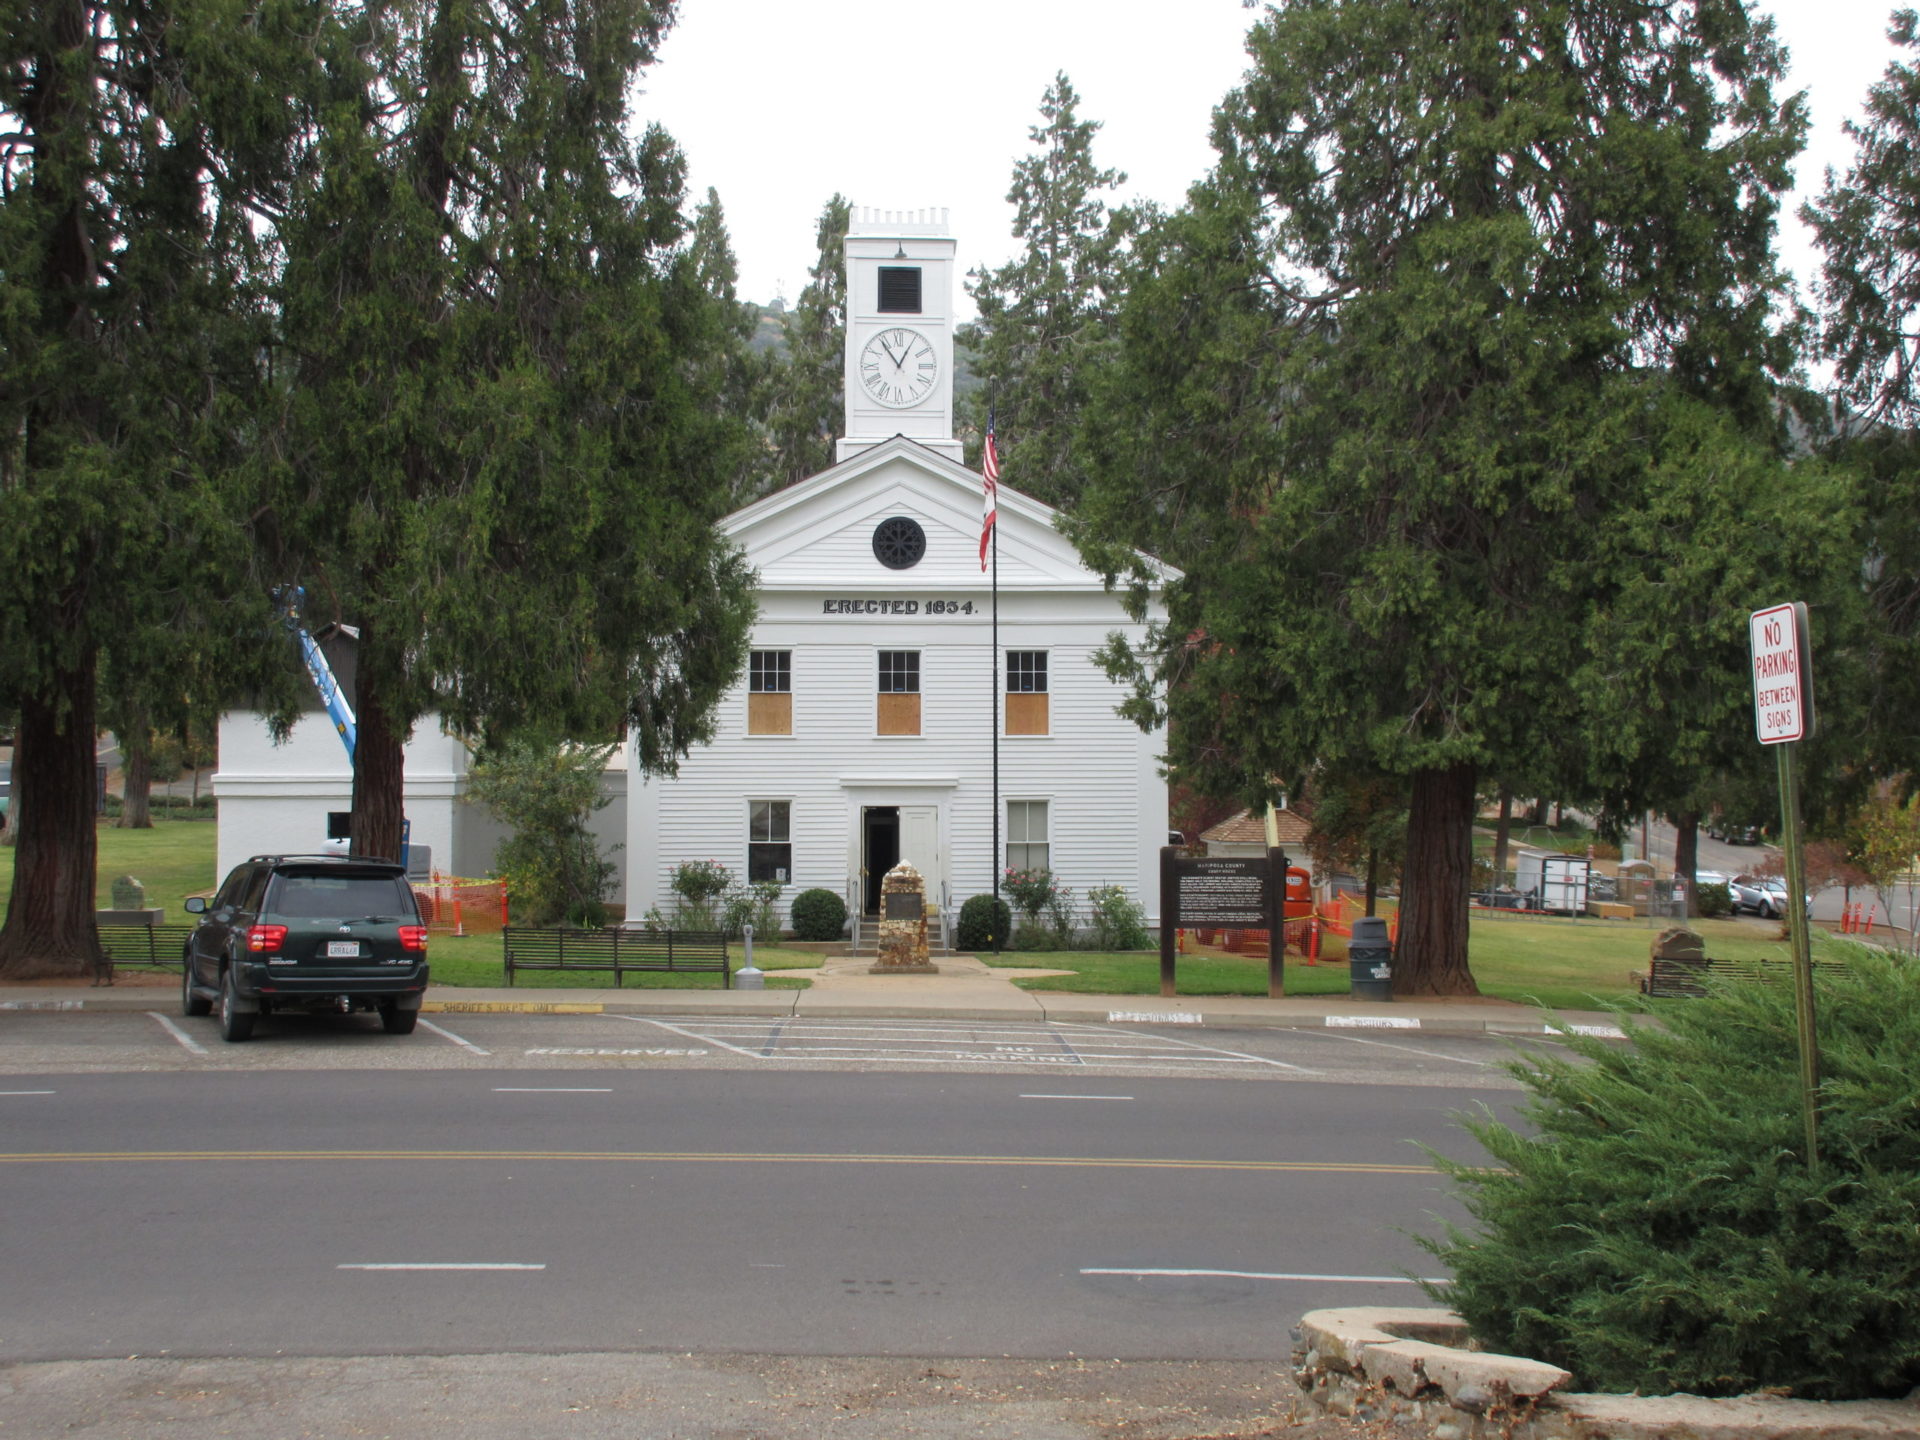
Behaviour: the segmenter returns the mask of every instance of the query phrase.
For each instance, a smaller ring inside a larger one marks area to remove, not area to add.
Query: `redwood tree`
[[[1215,115],[1216,168],[1181,212],[1140,241],[1117,354],[1103,367],[1079,442],[1092,481],[1077,521],[1083,552],[1143,602],[1153,577],[1130,553],[1145,548],[1185,570],[1166,593],[1170,619],[1143,651],[1111,651],[1112,667],[1137,679],[1136,715],[1171,707],[1173,760],[1193,783],[1249,794],[1323,766],[1404,776],[1410,802],[1396,994],[1471,994],[1466,917],[1477,778],[1518,772],[1575,774],[1584,697],[1569,681],[1612,580],[1594,539],[1647,501],[1647,414],[1667,389],[1699,397],[1756,431],[1771,423],[1771,382],[1793,359],[1768,317],[1782,282],[1771,251],[1775,212],[1805,125],[1798,102],[1775,100],[1783,54],[1742,0],[1663,6],[1632,0],[1375,0],[1291,0],[1271,7],[1249,35],[1251,70]]]
[[[0,22],[0,561],[0,710],[17,709],[14,882],[0,941],[0,977],[83,974],[95,958],[95,733],[102,666],[131,670],[189,629],[197,636],[193,662],[171,679],[189,686],[208,677],[216,654],[228,679],[248,679],[261,651],[246,620],[250,555],[241,528],[248,508],[235,491],[249,437],[258,435],[258,360],[265,347],[258,288],[262,223],[282,180],[303,45],[313,17],[298,3],[244,6],[60,0],[7,8]]]

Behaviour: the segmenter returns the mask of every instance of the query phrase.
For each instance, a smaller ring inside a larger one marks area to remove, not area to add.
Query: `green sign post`
[[[1752,612],[1750,619],[1750,651],[1752,656],[1757,737],[1762,744],[1776,746],[1786,867],[1787,908],[1793,960],[1807,1162],[1810,1167],[1818,1164],[1818,1113],[1819,1061],[1796,762],[1797,745],[1814,727],[1807,608],[1801,601]]]

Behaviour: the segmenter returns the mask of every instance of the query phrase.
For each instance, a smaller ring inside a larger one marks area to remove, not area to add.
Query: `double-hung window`
[[[877,704],[876,734],[883,736],[917,736],[921,734],[921,696],[920,651],[878,651]]]
[[[748,881],[789,883],[792,873],[791,800],[749,800]]]
[[[748,735],[789,735],[793,733],[791,650],[756,650],[750,652],[748,698]]]
[[[1007,651],[1005,658],[1004,734],[1009,736],[1026,735],[1046,735],[1050,733],[1048,655],[1047,651]]]
[[[1007,804],[1007,836],[1005,866],[1010,870],[1051,870],[1049,832],[1049,802],[1045,800],[1009,800]]]

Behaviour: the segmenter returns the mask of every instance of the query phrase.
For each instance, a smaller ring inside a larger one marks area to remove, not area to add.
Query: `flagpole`
[[[1000,793],[999,740],[1001,731],[998,631],[997,559],[998,555],[997,492],[997,454],[992,459],[996,489],[994,522],[991,527],[991,624],[990,683],[992,754],[992,846],[995,952],[999,953],[1003,947],[1002,927],[998,923],[1002,861],[1000,838]],[[994,447],[995,418],[991,397],[987,446]]]

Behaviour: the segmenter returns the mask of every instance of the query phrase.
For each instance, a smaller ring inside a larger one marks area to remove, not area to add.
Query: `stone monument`
[[[882,882],[878,931],[878,961],[870,969],[870,974],[938,974],[938,968],[930,962],[927,935],[928,910],[924,879],[911,863],[902,861],[886,874]]]

